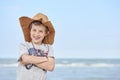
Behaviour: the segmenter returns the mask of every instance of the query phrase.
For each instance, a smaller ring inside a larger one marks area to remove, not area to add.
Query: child
[[[17,80],[46,80],[46,75],[47,71],[53,71],[55,63],[53,52],[52,46],[50,45],[52,45],[54,41],[55,31],[51,22],[49,21],[48,20],[47,16],[43,14],[39,13],[37,14],[32,18],[26,17],[27,16],[20,17],[20,23],[24,34],[25,42],[20,44],[20,56],[18,62],[19,60],[19,63],[17,71]]]

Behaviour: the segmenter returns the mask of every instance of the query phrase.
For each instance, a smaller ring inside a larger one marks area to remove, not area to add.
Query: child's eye
[[[37,29],[33,29],[34,33],[36,30]]]
[[[43,33],[43,31],[41,30],[38,32]]]

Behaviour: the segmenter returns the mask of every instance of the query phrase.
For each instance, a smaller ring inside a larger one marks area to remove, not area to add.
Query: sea
[[[120,80],[120,59],[56,59],[55,67],[54,71],[50,72],[48,70],[47,76],[47,80]],[[16,80],[16,71],[18,63],[16,59],[2,59],[4,58],[0,59],[0,80]]]

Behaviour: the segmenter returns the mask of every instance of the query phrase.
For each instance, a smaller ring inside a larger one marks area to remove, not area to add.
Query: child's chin
[[[40,42],[42,41],[33,41],[33,43],[38,44],[42,43]]]

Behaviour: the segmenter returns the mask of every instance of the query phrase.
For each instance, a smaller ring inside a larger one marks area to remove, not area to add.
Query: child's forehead
[[[50,31],[49,30],[48,28],[43,25],[33,25],[32,24],[31,29],[42,30],[46,32]]]
[[[43,25],[35,25],[33,23],[31,27],[34,28],[47,28]]]

